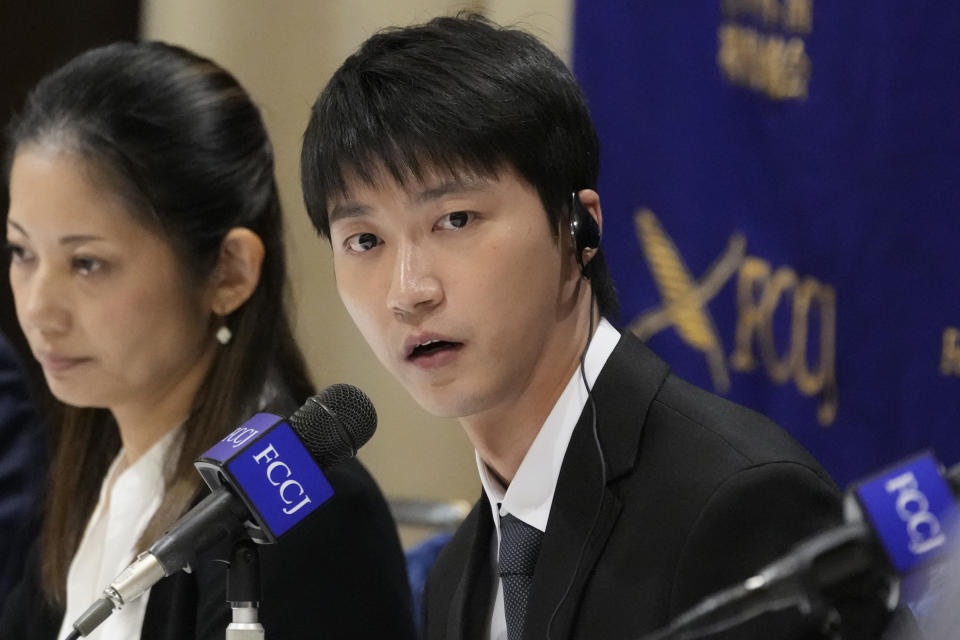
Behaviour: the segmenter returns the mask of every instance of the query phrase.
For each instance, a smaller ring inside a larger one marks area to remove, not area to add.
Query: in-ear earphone
[[[569,225],[570,234],[577,263],[584,278],[589,279],[590,273],[583,259],[583,252],[588,249],[599,249],[601,236],[599,227],[596,221],[579,199],[576,191],[571,194]]]

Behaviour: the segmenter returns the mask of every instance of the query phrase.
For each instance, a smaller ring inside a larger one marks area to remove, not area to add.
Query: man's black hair
[[[599,169],[599,142],[581,91],[567,66],[536,37],[518,30],[501,27],[476,14],[464,14],[457,17],[440,17],[422,25],[384,30],[368,39],[336,72],[313,106],[301,157],[301,178],[307,210],[318,232],[329,239],[328,202],[346,195],[347,175],[374,187],[381,167],[403,186],[411,179],[423,180],[428,171],[447,171],[454,176],[464,172],[493,178],[503,167],[510,167],[537,189],[555,234],[567,225],[570,192],[596,188]],[[616,294],[601,248],[587,266],[602,315],[615,317],[618,305]]]

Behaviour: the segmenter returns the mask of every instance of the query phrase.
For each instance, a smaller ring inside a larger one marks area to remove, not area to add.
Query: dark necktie
[[[543,534],[542,532],[507,513],[500,518],[499,575],[503,585],[506,622],[509,640],[521,640],[523,636],[530,588]]]

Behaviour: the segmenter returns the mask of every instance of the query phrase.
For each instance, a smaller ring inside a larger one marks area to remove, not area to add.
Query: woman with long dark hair
[[[18,319],[60,410],[49,420],[57,429],[42,535],[25,579],[7,602],[0,625],[0,638],[60,638],[109,581],[205,493],[192,461],[257,410],[288,414],[314,391],[284,308],[285,258],[272,149],[258,110],[234,78],[211,61],[174,46],[157,43],[119,43],[84,53],[39,82],[10,130],[8,242],[11,254],[10,275]],[[383,497],[359,462],[352,460],[327,471],[337,495],[316,514],[261,553],[263,588],[261,618],[270,638],[406,637],[413,635],[402,552]],[[214,559],[226,557],[230,547],[227,542],[200,559],[195,567],[158,582],[146,596],[115,612],[93,638],[222,638],[231,613],[225,601],[225,569]]]

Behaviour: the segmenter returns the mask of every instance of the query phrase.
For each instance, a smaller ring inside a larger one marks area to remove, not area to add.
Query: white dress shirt
[[[505,488],[476,453],[479,474],[484,490],[490,504],[496,535],[491,552],[494,574],[496,577],[500,532],[499,516],[510,514],[543,532],[545,532],[562,463],[574,429],[588,400],[587,392],[578,366],[526,454],[509,488]],[[605,319],[601,319],[585,355],[584,366],[587,381],[592,388],[600,372],[620,338],[620,333]],[[502,582],[497,578],[494,605],[488,618],[490,640],[507,640],[507,634]]]
[[[131,465],[127,467],[125,454],[122,449],[111,465],[103,481],[98,502],[89,520],[79,547],[71,562],[67,579],[66,611],[58,638],[65,638],[72,630],[72,624],[92,603],[101,597],[103,590],[133,561],[136,544],[160,504],[164,494],[164,468],[167,458],[181,442],[180,429],[176,427],[166,434]],[[115,612],[86,639],[91,640],[130,640],[140,638],[149,592]]]

